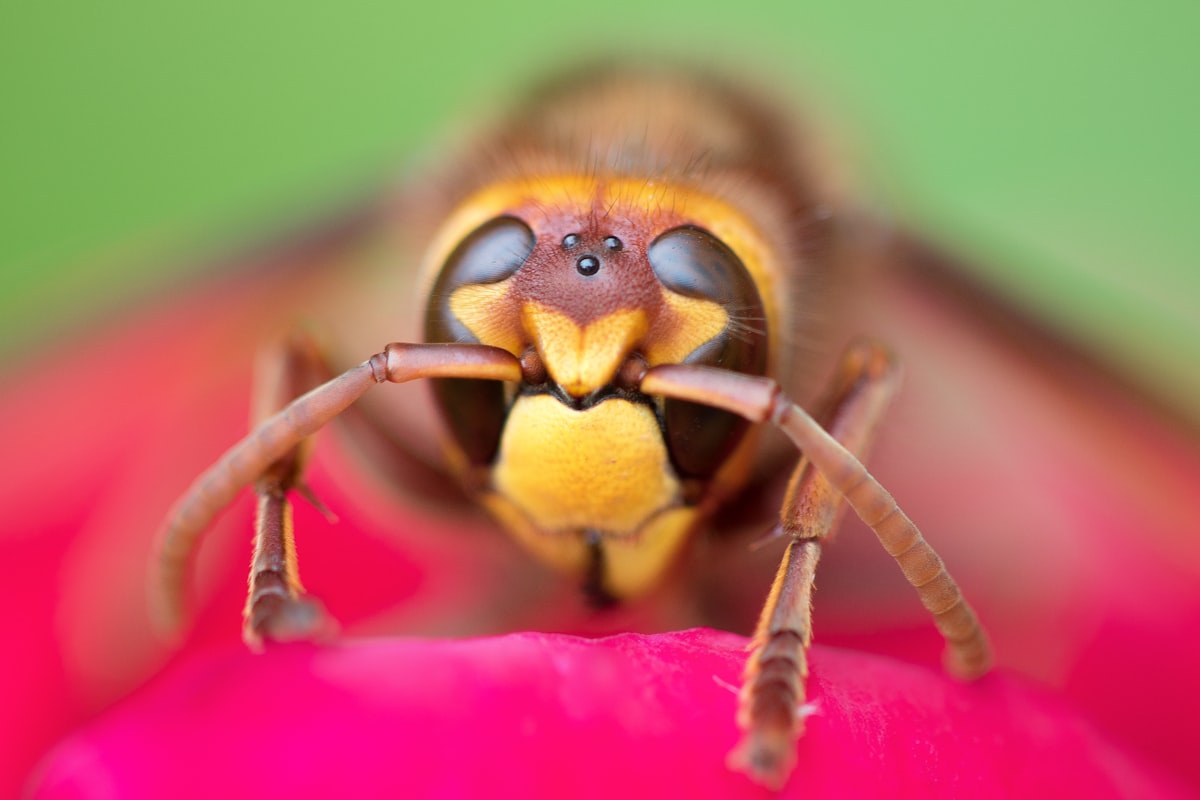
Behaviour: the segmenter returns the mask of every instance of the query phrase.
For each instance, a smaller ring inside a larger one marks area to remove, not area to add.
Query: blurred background
[[[178,4],[117,0],[109,3],[7,4],[0,12],[0,363],[15,361],[49,337],[62,336],[166,286],[201,255],[290,219],[304,218],[392,175],[457,118],[564,59],[599,52],[669,52],[740,65],[832,108],[853,139],[871,193],[882,205],[966,257],[993,285],[1089,346],[1197,422],[1200,415],[1200,225],[1196,224],[1200,129],[1200,6],[1183,0],[1153,0],[1103,12],[1080,0],[969,5],[940,0],[877,2],[718,3],[711,0],[619,0],[582,6],[545,2],[498,4],[371,2],[296,4],[280,0]]]

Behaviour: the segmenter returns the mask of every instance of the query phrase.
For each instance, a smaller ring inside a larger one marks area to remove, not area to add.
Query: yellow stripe
[[[488,284],[470,284],[460,287],[451,293],[448,306],[454,315],[476,338],[479,342],[504,349],[518,357],[522,354],[521,332],[515,321],[497,313],[497,307],[509,288],[509,280]]]
[[[728,313],[716,302],[695,298],[690,298],[665,289],[662,294],[672,313],[680,319],[681,324],[674,326],[668,336],[657,337],[646,349],[645,356],[650,366],[679,363],[696,349],[722,332],[728,323]]]
[[[522,325],[535,342],[551,378],[573,397],[582,397],[610,383],[624,360],[647,332],[646,314],[638,309],[615,311],[581,328],[570,317],[534,301],[523,304]]]

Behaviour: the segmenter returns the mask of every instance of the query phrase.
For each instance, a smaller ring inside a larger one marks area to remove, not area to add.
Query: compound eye
[[[514,217],[501,217],[485,223],[463,239],[449,256],[432,289],[426,309],[425,338],[426,342],[478,342],[477,338],[451,312],[449,300],[454,291],[466,285],[496,283],[513,275],[525,262],[534,249],[536,238],[527,225]],[[456,379],[438,379],[430,382],[436,403],[452,435],[472,463],[488,465],[494,457],[503,428],[506,410],[502,383],[495,381]]]
[[[494,283],[509,277],[522,266],[534,248],[535,236],[524,222],[514,217],[500,217],[485,223],[464,238],[449,256],[438,280],[447,282],[451,291],[462,285]]]
[[[426,311],[426,342],[473,342],[477,341],[453,314],[449,306],[449,300],[454,291],[466,285],[495,283],[510,277],[524,264],[534,247],[536,239],[529,227],[521,220],[511,217],[499,217],[483,224],[462,240],[449,256],[432,289]]]
[[[731,322],[720,334],[699,347],[683,359],[683,363],[711,366],[753,375],[765,375],[767,360],[767,346],[764,305],[752,277],[736,254],[712,234],[694,227],[681,227],[663,233],[648,247],[647,256],[654,273],[667,289],[688,297],[719,303],[729,314]],[[677,471],[685,477],[711,478],[732,452],[747,430],[748,424],[738,416],[706,406],[675,400],[664,400],[663,416],[668,448]]]
[[[501,217],[483,224],[464,239],[449,257],[443,270],[443,276],[452,275],[452,289],[464,284],[497,282],[510,276],[522,266],[533,250],[536,239],[530,228],[522,221],[513,217]]]
[[[750,276],[738,257],[722,242],[707,231],[692,227],[680,227],[662,234],[648,247],[647,256],[654,274],[668,288],[684,296],[711,300],[724,305],[730,304],[739,295],[757,294]]]

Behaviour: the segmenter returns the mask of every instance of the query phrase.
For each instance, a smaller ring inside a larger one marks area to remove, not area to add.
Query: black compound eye
[[[520,269],[532,252],[537,239],[526,224],[514,217],[501,217],[485,223],[463,239],[449,256],[432,289],[426,310],[425,337],[426,342],[478,342],[476,338],[452,313],[449,302],[454,291],[466,285],[495,283],[504,280]],[[475,464],[489,464],[494,457],[503,428],[506,411],[502,383],[495,381],[456,379],[438,379],[431,382],[436,402],[449,429],[467,457]]]
[[[682,227],[667,232],[658,237],[648,248],[647,256],[654,273],[667,288],[685,296],[711,300],[725,305],[735,301],[738,296],[757,295],[752,279],[739,259],[724,243],[706,231],[691,227]]]
[[[450,292],[464,285],[480,283],[494,283],[508,277],[522,266],[534,248],[535,238],[529,227],[521,220],[511,217],[501,217],[485,223],[468,235],[454,250],[448,258],[437,283],[445,283]]]
[[[684,358],[683,363],[705,365],[753,375],[766,374],[767,348],[764,305],[752,277],[736,254],[712,234],[699,228],[681,227],[662,234],[648,247],[647,256],[654,274],[670,290],[687,297],[717,302],[727,311],[733,324]],[[684,477],[711,478],[732,452],[748,428],[748,423],[738,416],[703,405],[674,400],[664,400],[663,416],[668,448],[677,471]]]

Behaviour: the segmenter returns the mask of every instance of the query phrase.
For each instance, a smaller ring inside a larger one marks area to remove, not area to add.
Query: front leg
[[[244,487],[256,483],[267,500],[261,517],[266,523],[255,560],[255,572],[264,572],[262,595],[270,595],[273,583],[281,596],[289,596],[299,588],[290,541],[290,525],[284,486],[297,487],[294,458],[302,461],[302,442],[348,408],[372,387],[384,382],[401,383],[423,378],[462,378],[516,382],[522,380],[522,365],[514,356],[498,348],[473,344],[415,344],[393,343],[364,362],[300,396],[262,422],[226,452],[194,481],[170,510],[157,536],[151,589],[153,622],[165,636],[177,631],[185,616],[189,565],[201,534]],[[253,613],[255,591],[252,586],[250,606]]]
[[[288,641],[324,638],[337,628],[319,601],[307,595],[299,579],[290,492],[296,490],[307,493],[301,478],[311,442],[307,438],[270,465],[253,485],[258,498],[256,512],[254,552],[250,571],[248,594],[244,614],[243,639],[251,650],[262,651],[264,640]],[[296,397],[328,381],[331,375],[318,347],[307,335],[297,332],[268,349],[260,360],[255,380],[255,424],[259,425]]]

